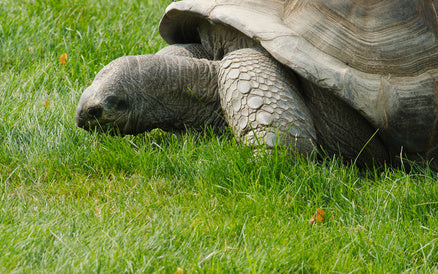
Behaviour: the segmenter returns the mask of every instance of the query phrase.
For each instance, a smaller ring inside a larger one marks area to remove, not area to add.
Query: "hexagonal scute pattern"
[[[310,113],[296,87],[296,77],[274,59],[264,50],[260,48],[247,48],[234,51],[226,55],[221,62],[218,81],[222,108],[226,119],[239,139],[249,144],[256,145],[265,145],[269,147],[279,144],[291,144],[298,152],[307,153],[312,151],[316,142],[315,130]]]

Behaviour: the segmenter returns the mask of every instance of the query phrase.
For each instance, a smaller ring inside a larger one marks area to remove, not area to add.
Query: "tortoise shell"
[[[403,147],[408,151],[414,153],[428,153],[438,145],[438,114],[437,108],[438,98],[438,0],[269,0],[185,0],[170,4],[160,24],[160,34],[169,44],[199,42],[198,25],[204,21],[228,26],[259,42],[275,59],[292,69],[296,74],[323,89],[334,94],[353,108],[379,130],[382,137],[386,144],[395,148]]]

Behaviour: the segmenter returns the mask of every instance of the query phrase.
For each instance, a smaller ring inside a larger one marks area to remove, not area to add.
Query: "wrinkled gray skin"
[[[98,73],[91,86],[84,91],[77,108],[76,120],[78,126],[86,129],[103,128],[108,127],[117,129],[121,134],[136,134],[156,128],[167,130],[189,127],[198,128],[207,124],[219,126],[224,123],[220,116],[221,111],[217,91],[217,81],[216,64],[205,60],[195,60],[198,62],[190,62],[190,58],[177,56],[155,55],[121,57],[113,61]],[[187,85],[187,81],[196,84]]]
[[[277,61],[255,42],[239,32],[223,26],[205,23],[199,28],[201,44],[173,45],[166,48],[154,55],[128,56],[114,60],[99,72],[91,85],[84,92],[77,107],[76,116],[77,125],[88,130],[98,128],[114,128],[122,134],[136,134],[156,128],[167,130],[191,128],[199,129],[209,125],[223,127],[228,124],[239,139],[250,145],[264,145],[271,147],[278,144],[291,146],[300,153],[309,154],[316,150],[323,148],[324,153],[331,154],[341,153],[346,160],[355,159],[362,149],[360,161],[364,163],[388,160],[388,152],[378,136],[374,136],[376,130],[356,111],[329,92],[296,75]]]

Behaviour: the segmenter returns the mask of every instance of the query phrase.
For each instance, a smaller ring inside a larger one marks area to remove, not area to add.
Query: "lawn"
[[[385,166],[363,169],[341,163],[338,159],[312,160],[280,150],[256,152],[236,142],[230,134],[216,135],[211,128],[201,132],[165,132],[158,130],[134,136],[112,136],[87,132],[75,126],[74,112],[81,93],[105,64],[120,56],[153,53],[166,45],[157,32],[159,20],[170,0],[0,0],[0,272],[82,272],[161,272],[170,273],[201,272],[374,272],[438,272],[438,193],[437,174],[423,165],[416,166],[410,172]],[[326,212],[323,223],[310,225],[309,221],[318,208]]]

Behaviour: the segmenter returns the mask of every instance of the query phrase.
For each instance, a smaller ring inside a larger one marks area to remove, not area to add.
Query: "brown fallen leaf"
[[[59,58],[59,64],[62,65],[66,64],[67,59],[68,57],[67,53],[63,53]]]
[[[50,106],[50,101],[48,100],[47,99],[44,103],[44,107],[47,108]]]
[[[324,222],[325,214],[325,212],[323,210],[319,209],[318,208],[312,217],[309,221],[310,224],[320,224]]]

